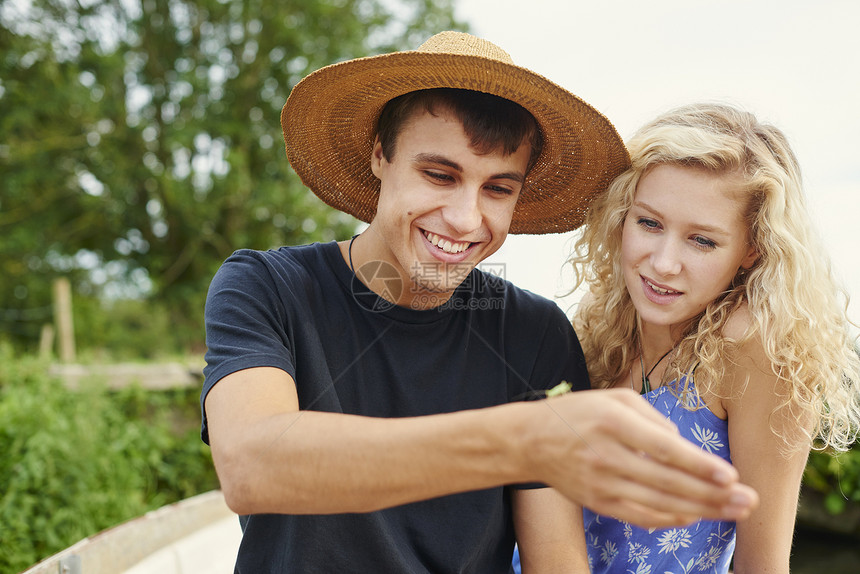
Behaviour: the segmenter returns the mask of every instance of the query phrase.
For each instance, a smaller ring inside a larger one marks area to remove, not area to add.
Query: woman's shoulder
[[[728,340],[734,342],[739,342],[748,337],[753,323],[753,316],[746,301],[737,308],[731,312],[722,330],[723,336]]]
[[[718,385],[718,394],[726,398],[743,395],[751,374],[772,376],[771,362],[766,349],[761,330],[756,328],[755,319],[747,304],[745,303],[732,311],[722,329],[722,336],[726,342],[720,354],[720,360],[723,370]]]
[[[754,317],[747,304],[744,303],[732,311],[725,324],[722,331],[723,336],[729,344],[726,350],[728,360],[724,363],[729,375],[733,371],[745,372],[750,369],[763,370],[771,373],[770,362],[766,349],[767,345],[763,338],[763,332],[757,328]]]
[[[774,372],[771,358],[768,353],[768,345],[764,339],[762,330],[757,328],[755,319],[747,304],[743,304],[732,312],[723,328],[723,335],[728,344],[724,349],[723,362],[724,370],[721,385],[723,396],[730,398],[749,397],[751,390],[750,386],[760,389],[766,389],[771,395],[777,390],[778,378]]]

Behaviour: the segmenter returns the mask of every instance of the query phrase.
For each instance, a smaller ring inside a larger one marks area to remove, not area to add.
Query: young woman
[[[678,425],[684,437],[734,463],[744,483],[758,490],[762,503],[749,519],[738,523],[701,521],[684,528],[647,530],[584,509],[584,526],[592,573],[727,572],[734,552],[734,574],[787,572],[800,483],[810,447],[848,449],[857,435],[860,365],[846,315],[847,297],[832,278],[827,256],[819,246],[805,205],[798,163],[782,132],[733,107],[707,104],[689,106],[669,112],[643,127],[628,144],[633,164],[593,206],[571,261],[588,290],[574,317],[594,387],[631,387]]]

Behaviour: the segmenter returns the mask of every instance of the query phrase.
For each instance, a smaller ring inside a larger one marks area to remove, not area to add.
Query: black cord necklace
[[[360,234],[355,234],[351,239],[348,246],[348,253],[349,265],[351,270],[353,274],[357,276],[353,265],[352,254],[352,250],[353,244],[355,240]]]
[[[674,347],[670,348],[664,355],[662,355],[646,374],[644,364],[641,342],[641,340],[639,341],[640,359],[640,365],[642,377],[642,387],[639,393],[643,395],[651,391],[651,387],[649,377],[657,366],[674,350]],[[631,379],[631,385],[634,383]]]

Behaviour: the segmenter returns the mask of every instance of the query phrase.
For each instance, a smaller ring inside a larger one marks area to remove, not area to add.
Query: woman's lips
[[[644,277],[640,276],[642,282],[644,295],[651,301],[658,304],[667,304],[673,302],[683,294],[683,292],[677,291],[663,285],[658,284]]]

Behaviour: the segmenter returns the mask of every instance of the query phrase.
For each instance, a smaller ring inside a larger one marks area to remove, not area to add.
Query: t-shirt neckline
[[[452,315],[459,308],[458,301],[464,301],[471,296],[470,290],[464,285],[472,281],[467,280],[456,289],[449,301],[439,307],[428,309],[417,309],[396,305],[378,295],[363,283],[352,271],[342,255],[337,240],[321,245],[324,258],[341,285],[354,300],[358,306],[370,313],[375,313],[397,321],[408,323],[429,323],[444,319]]]

